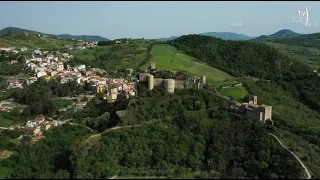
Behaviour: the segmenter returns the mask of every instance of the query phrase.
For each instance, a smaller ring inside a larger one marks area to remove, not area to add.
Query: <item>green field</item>
[[[130,44],[117,44],[105,46],[100,46],[96,48],[92,49],[78,50],[71,51],[71,54],[81,59],[85,59],[87,66],[91,65],[93,67],[101,67],[108,72],[116,70],[120,70],[128,68],[136,68],[140,66],[141,62],[145,59],[147,48],[150,43],[145,42],[141,42],[138,40],[132,40]]]
[[[26,118],[21,116],[19,112],[13,111],[9,112],[5,112],[1,111],[0,114],[0,127],[8,127],[15,122],[21,122],[23,123],[27,121],[27,119]]]
[[[12,169],[7,167],[1,167],[0,170],[0,179],[6,179],[10,172],[12,172]]]
[[[68,106],[73,104],[74,103],[73,100],[64,100],[59,99],[55,100],[55,102],[56,106],[60,109],[68,107]]]
[[[10,127],[11,124],[13,124],[13,121],[8,119],[4,119],[3,117],[0,117],[0,127]]]
[[[227,96],[231,96],[237,100],[240,101],[242,101],[244,97],[248,94],[248,92],[244,86],[235,86],[237,87],[226,88],[222,89],[220,93],[221,93],[221,95]]]
[[[156,63],[156,69],[176,70],[185,71],[189,74],[193,76],[206,76],[208,84],[212,85],[217,87],[227,83],[223,82],[227,79],[234,79],[234,77],[230,75],[225,72],[215,68],[209,66],[204,63],[197,62],[196,63],[197,59],[177,51],[175,47],[165,44],[160,44],[154,46],[151,52],[152,56],[151,61]],[[143,66],[144,69],[148,68],[150,63],[148,63]]]
[[[91,49],[87,49],[81,50],[77,49],[70,52],[73,56],[76,56],[87,59],[88,60],[96,60],[95,55],[98,56],[100,55],[107,50],[108,50],[113,46],[100,46],[102,47],[98,47]]]

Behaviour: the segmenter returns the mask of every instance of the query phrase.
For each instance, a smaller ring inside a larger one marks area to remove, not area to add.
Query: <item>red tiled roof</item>
[[[29,131],[33,131],[37,128],[31,127],[26,127],[25,130]]]
[[[119,81],[117,84],[116,82],[116,86],[118,86],[118,87],[122,85]]]
[[[17,82],[17,79],[8,79],[9,84],[10,83]]]
[[[44,117],[37,117],[33,119],[35,120],[33,121],[40,121],[44,119]]]

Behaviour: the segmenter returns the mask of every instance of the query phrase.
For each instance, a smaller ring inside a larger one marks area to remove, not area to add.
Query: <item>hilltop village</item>
[[[113,78],[101,77],[106,72],[101,69],[88,67],[84,64],[80,64],[75,66],[71,66],[66,63],[74,57],[68,53],[51,52],[47,51],[42,52],[40,49],[35,49],[32,53],[31,58],[24,58],[26,68],[35,75],[26,79],[10,78],[7,81],[8,89],[15,88],[23,88],[24,83],[29,85],[35,82],[40,78],[47,80],[54,79],[58,79],[61,84],[74,81],[79,85],[85,87],[92,92],[89,94],[83,94],[76,97],[66,97],[61,99],[75,99],[75,110],[80,110],[85,107],[90,100],[98,93],[103,93],[103,99],[111,103],[115,102],[120,94],[128,98],[137,96],[137,83],[144,84],[150,91],[157,87],[162,87],[170,93],[174,93],[175,89],[189,88],[204,89],[206,83],[206,76],[198,77],[192,77],[180,72],[157,70],[154,62],[150,63],[149,69],[135,73],[138,77],[133,77],[134,69],[130,68],[127,69],[128,78]],[[233,112],[244,117],[264,121],[272,119],[272,107],[267,105],[258,105],[256,95],[249,103],[240,103],[232,101],[233,106],[231,106]],[[50,128],[64,123],[52,121],[45,121],[44,115],[39,115],[31,121],[28,121],[25,126],[26,135],[38,136]],[[9,111],[20,105],[11,102],[7,102],[3,101],[0,107],[2,111]],[[80,41],[77,42],[77,49],[94,48],[97,43],[91,43]],[[2,51],[17,53],[22,52],[27,50],[27,48],[22,48],[18,49],[13,47],[8,48],[1,48]],[[160,78],[162,72],[170,73],[170,78]],[[22,128],[23,126],[16,124],[10,127],[11,129],[18,128]],[[64,47],[70,50],[74,49],[70,46],[66,45]],[[11,63],[16,63],[14,59]]]

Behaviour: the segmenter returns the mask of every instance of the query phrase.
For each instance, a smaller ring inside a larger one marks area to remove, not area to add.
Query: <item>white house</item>
[[[22,88],[22,84],[18,82],[20,81],[17,79],[8,79],[7,81],[8,85],[8,89],[13,88]]]
[[[28,79],[26,80],[28,81],[26,81],[28,85],[34,83],[36,80],[37,82],[37,77],[32,77]]]
[[[38,79],[40,77],[46,76],[48,74],[46,72],[42,71],[38,72],[37,75]]]
[[[23,47],[20,49],[23,53],[23,51],[27,51],[29,49],[25,47]]]
[[[57,71],[63,71],[64,69],[64,65],[62,64],[58,64],[57,67]]]
[[[34,127],[38,124],[36,122],[28,121],[26,124],[26,126],[30,127]]]
[[[83,64],[75,66],[75,68],[79,70],[86,69],[86,66]]]

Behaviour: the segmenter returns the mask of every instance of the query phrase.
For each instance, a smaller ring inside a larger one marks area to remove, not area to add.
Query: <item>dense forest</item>
[[[254,83],[249,80],[242,80],[248,91],[253,94],[258,95],[258,103],[268,104],[273,106],[273,111],[272,118],[275,123],[276,134],[282,138],[292,151],[296,152],[303,161],[311,171],[314,178],[320,178],[320,162],[318,161],[320,158],[320,142],[318,137],[320,136],[319,128],[320,126],[320,114],[317,112],[310,109],[299,101],[290,96],[287,92],[273,82],[270,81],[260,80]]]
[[[16,75],[22,73],[28,73],[28,72],[25,68],[25,66],[24,57],[11,53],[1,52],[0,55],[0,75]],[[11,63],[12,60],[17,60],[17,62],[12,64]]]
[[[73,96],[85,92],[85,89],[80,86],[74,81],[65,83],[66,84],[60,84],[58,79],[54,79],[47,81],[43,79],[39,79],[38,81],[28,86],[23,89],[13,89],[10,94],[10,97],[14,98],[15,101],[19,103],[24,104],[29,106],[28,108],[24,109],[23,114],[25,117],[34,116],[41,114],[48,115],[53,115],[57,113],[57,108],[54,102],[54,98],[57,97]]]
[[[293,97],[307,105],[314,110],[320,111],[320,89],[319,78],[309,67],[289,58],[272,47],[261,43],[234,41],[225,41],[217,38],[198,35],[186,35],[169,42],[172,45],[183,51],[187,54],[195,57],[215,67],[225,71],[237,77],[252,76],[272,81],[279,85]]]
[[[75,126],[65,125],[52,129],[45,133],[45,139],[35,144],[31,144],[26,140],[22,143],[23,148],[9,148],[15,152],[13,156],[6,160],[1,162],[3,167],[12,167],[13,171],[8,178],[107,178],[117,175],[124,175],[141,176],[148,175],[187,178],[193,173],[197,173],[197,178],[297,178],[304,177],[303,170],[296,160],[275,141],[266,131],[273,128],[257,121],[247,121],[231,117],[225,110],[226,102],[204,91],[194,90],[177,90],[174,95],[167,93],[163,88],[156,88],[150,92],[145,86],[139,86],[140,97],[129,106],[133,113],[131,118],[120,120],[119,124],[139,124],[140,126],[106,132],[102,134],[101,138],[93,138],[89,140],[84,140],[91,134],[88,130]],[[118,109],[125,100],[120,98],[117,103]]]

